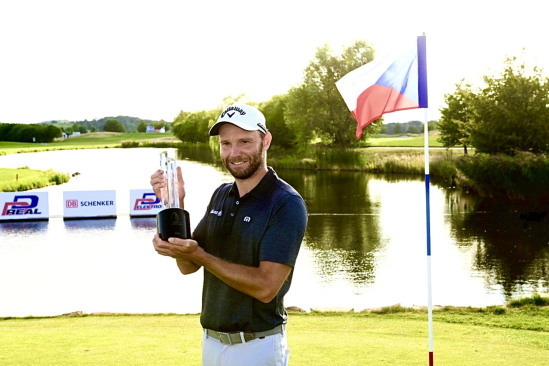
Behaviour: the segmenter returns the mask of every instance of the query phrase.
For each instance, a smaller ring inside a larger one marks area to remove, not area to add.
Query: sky
[[[328,43],[336,54],[359,39],[369,40],[379,56],[403,42],[425,33],[427,37],[427,58],[429,99],[428,120],[439,119],[445,93],[452,93],[461,78],[480,86],[482,75],[500,73],[506,56],[519,55],[525,47],[527,59],[549,72],[549,33],[543,1],[470,0],[454,1],[383,1],[375,0],[301,1],[297,0],[259,1],[235,0],[231,1],[195,0],[120,1],[0,0],[0,122],[21,123],[37,123],[50,120],[91,120],[111,116],[125,115],[144,119],[172,121],[181,111],[209,110],[221,105],[224,97],[245,94],[253,102],[267,101],[274,95],[283,94],[303,80],[303,71],[314,58],[316,49]],[[385,114],[385,122],[404,122],[415,119],[422,120],[424,113],[416,110]]]

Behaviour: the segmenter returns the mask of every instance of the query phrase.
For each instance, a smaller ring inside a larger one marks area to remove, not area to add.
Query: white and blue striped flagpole
[[[424,148],[425,170],[426,213],[426,229],[427,249],[428,305],[429,348],[429,366],[434,366],[433,341],[432,303],[431,265],[431,247],[430,224],[430,190],[429,167],[429,145],[428,126],[427,109],[428,105],[427,88],[426,46],[426,37],[424,33],[423,36],[418,36],[418,92],[420,108],[424,108]]]

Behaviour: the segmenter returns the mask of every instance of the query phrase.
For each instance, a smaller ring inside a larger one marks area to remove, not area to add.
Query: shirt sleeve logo
[[[244,217],[243,221],[246,222],[250,222],[251,220],[251,218],[249,216],[245,216],[247,217]]]

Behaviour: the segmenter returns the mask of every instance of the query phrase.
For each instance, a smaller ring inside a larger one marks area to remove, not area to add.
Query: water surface
[[[129,219],[129,189],[148,188],[149,177],[157,167],[160,149],[106,149],[49,152],[0,156],[0,166],[45,169],[81,173],[67,184],[41,189],[49,192],[51,218],[48,222],[0,223],[0,316],[53,315],[80,310],[86,312],[156,312],[195,313],[200,311],[202,272],[187,276],[179,275],[173,259],[160,256],[154,250],[151,241],[156,229],[154,218]],[[306,201],[309,213],[309,224],[296,266],[292,288],[286,298],[286,305],[305,308],[332,306],[352,307],[356,310],[399,303],[406,306],[427,304],[427,286],[424,184],[420,177],[384,176],[353,172],[281,171],[277,173],[296,188]],[[483,200],[434,184],[431,195],[433,300],[435,304],[461,306],[484,306],[503,303],[511,298],[529,295],[536,291],[547,295],[549,279],[549,221],[544,206],[539,204],[518,204],[493,200]],[[183,167],[187,192],[186,209],[191,213],[191,226],[195,226],[204,213],[212,192],[221,183],[233,180],[222,168],[185,159],[189,152],[179,152],[179,164]],[[62,191],[67,190],[116,189],[118,219],[62,221]]]

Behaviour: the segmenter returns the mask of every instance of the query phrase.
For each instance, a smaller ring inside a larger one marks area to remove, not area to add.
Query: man
[[[278,178],[272,168],[267,167],[266,156],[273,137],[266,127],[265,118],[259,110],[248,105],[239,104],[227,107],[210,130],[210,136],[219,135],[221,160],[235,179],[234,183],[221,185],[213,194],[205,215],[195,229],[191,240],[173,238],[163,241],[157,234],[153,241],[155,248],[160,255],[174,257],[182,274],[194,273],[201,267],[205,268],[202,301],[201,324],[204,329],[202,344],[202,361],[204,366],[236,366],[287,365],[289,353],[287,346],[285,326],[287,321],[287,314],[284,308],[283,299],[290,286],[295,263],[307,223],[307,212],[302,198],[290,185]],[[161,170],[150,176],[156,196],[161,197],[161,190],[165,188],[165,179]],[[179,169],[181,208],[185,194],[181,171]]]

